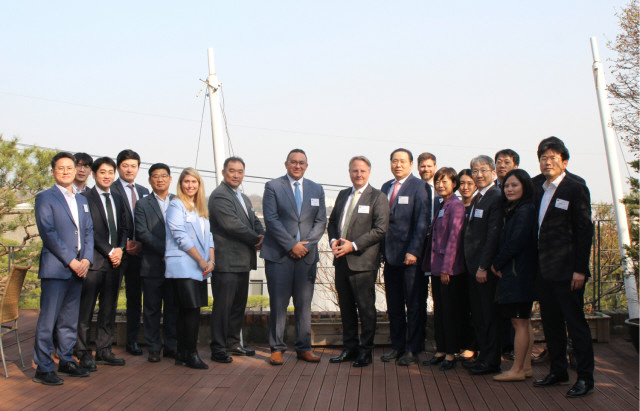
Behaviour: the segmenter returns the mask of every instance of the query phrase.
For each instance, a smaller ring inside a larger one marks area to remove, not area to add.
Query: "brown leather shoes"
[[[305,352],[297,354],[297,358],[303,360],[307,362],[320,362],[320,356],[317,355],[310,350]]]
[[[273,365],[282,365],[284,361],[282,351],[274,351],[271,353],[270,360],[270,364]]]

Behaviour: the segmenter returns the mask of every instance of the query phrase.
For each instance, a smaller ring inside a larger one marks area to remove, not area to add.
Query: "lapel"
[[[133,215],[126,192],[123,186],[120,178],[119,178],[111,185],[111,190],[115,190],[117,193],[123,197],[123,201],[126,209],[129,214],[129,215]]]
[[[244,197],[241,196],[245,206],[247,208],[247,212],[246,214],[243,208],[241,203],[240,205],[240,200],[236,194],[236,193],[229,185],[224,182],[223,183],[222,183],[226,189],[227,189],[228,193],[233,199],[236,205],[236,208],[240,208],[239,209],[237,214],[239,214],[243,216],[245,220],[248,220],[250,224],[252,222],[249,218],[248,214],[250,211],[250,207],[247,206],[246,201],[244,201]]]
[[[154,194],[153,193],[149,195],[152,197],[149,201],[151,207],[157,215],[157,216],[160,221],[164,221],[164,218],[161,210],[157,200]],[[171,198],[172,197],[169,197],[169,202]]]
[[[349,223],[349,226],[345,232],[347,233],[353,227],[355,223],[359,218],[358,207],[359,203],[361,205],[370,205],[371,199],[372,190],[370,183],[366,188],[361,194],[357,202],[354,207],[354,210],[352,214],[351,219]],[[371,210],[368,211],[371,212]]]
[[[398,203],[399,197],[404,194],[409,190],[409,186],[411,185],[411,181],[414,177],[411,173],[404,182],[405,183],[402,183],[398,192],[391,207],[392,212],[393,211]],[[391,183],[390,190],[392,190],[392,188],[397,180],[393,179]]]
[[[543,226],[549,214],[550,214],[551,210],[555,208],[555,203],[559,195],[564,193],[565,189],[567,186],[566,182],[568,175],[565,176],[560,183],[556,189],[553,195],[545,212],[545,214],[542,220],[542,224]],[[544,196],[544,190],[543,188],[542,196]]]
[[[288,176],[286,174],[281,180],[285,194],[289,199],[291,203],[291,205],[296,215],[299,216],[297,209],[297,207],[293,193]],[[304,207],[304,197],[303,200],[303,205],[302,210]],[[303,185],[303,189],[304,191],[304,187]]]
[[[98,208],[101,217],[105,227],[107,227],[107,233],[108,231],[108,222],[105,210],[100,195],[97,190],[94,186],[89,193],[93,198],[92,200]],[[114,213],[114,219],[118,218],[115,206],[115,201],[112,201],[112,205]],[[110,192],[110,198],[113,198],[111,194]]]
[[[67,213],[71,221],[75,226],[76,224],[72,214],[69,206],[64,196],[60,191],[60,190],[57,186],[53,186],[55,187],[52,187],[53,196],[57,199],[60,204]],[[79,216],[80,214],[80,210],[78,210]]]

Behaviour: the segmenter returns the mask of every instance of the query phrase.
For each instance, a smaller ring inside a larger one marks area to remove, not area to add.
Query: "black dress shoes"
[[[562,375],[550,373],[543,379],[539,380],[535,380],[533,384],[536,387],[545,387],[557,385],[565,385],[569,383],[569,377],[566,373]]]
[[[423,361],[423,365],[427,366],[428,365],[435,365],[439,364],[444,361],[445,357],[444,355],[442,356],[435,356],[435,355],[429,360],[427,360]]]
[[[106,349],[96,354],[96,364],[101,365],[120,366],[124,366],[126,362],[122,359],[115,356],[110,349]]]
[[[381,356],[381,360],[384,362],[389,362],[394,361],[401,357],[404,353],[403,351],[393,350],[387,353],[386,353]]]
[[[75,360],[70,362],[59,362],[58,373],[59,375],[73,377],[89,377],[90,371],[86,369],[79,367]]]
[[[590,393],[594,388],[594,382],[587,383],[584,379],[578,379],[578,380],[571,389],[567,392],[566,396],[571,398],[575,398],[582,397]]]
[[[352,366],[357,368],[362,367],[369,366],[372,362],[372,356],[371,352],[361,352],[358,356],[356,360],[354,362]]]
[[[175,359],[177,355],[177,350],[170,350],[164,349],[163,352],[163,357],[166,358],[173,358]]]
[[[240,356],[255,356],[255,351],[254,349],[238,346],[238,347],[230,349],[227,350],[227,353],[231,355]]]
[[[184,362],[187,367],[195,369],[208,369],[209,367],[207,364],[202,361],[197,352],[198,351],[195,351],[188,353],[186,357]],[[230,356],[229,359],[231,360]]]
[[[126,352],[132,355],[137,356],[141,355],[143,354],[142,350],[136,341],[132,343],[127,343],[126,348]]]
[[[149,351],[148,356],[148,361],[153,363],[160,362],[161,360],[161,356],[159,351]]]
[[[234,360],[225,352],[217,352],[211,354],[211,360],[220,363],[230,363]]]
[[[455,368],[456,364],[456,362],[455,357],[454,359],[450,361],[445,359],[442,362],[439,369],[442,371],[446,371]]]
[[[475,366],[469,369],[472,375],[485,375],[490,374],[499,373],[501,370],[499,366],[496,366],[492,367],[483,362],[482,362],[480,363],[479,363]]]
[[[93,372],[97,371],[97,367],[92,354],[90,351],[81,352],[79,366],[84,369],[89,370],[87,371]]]
[[[38,372],[36,371],[35,375],[32,380],[32,381],[46,385],[62,385],[64,382],[64,380],[58,377],[53,371],[47,372]]]
[[[415,354],[411,352],[406,352],[398,359],[397,364],[403,366],[407,366],[418,363],[418,356]]]
[[[345,349],[338,355],[330,358],[329,361],[331,363],[339,363],[356,360],[358,357],[358,351],[354,350],[349,350]]]
[[[477,365],[479,365],[479,362],[476,360],[472,360],[470,361],[466,361],[462,362],[462,366],[466,369],[470,369],[469,370],[473,368]]]

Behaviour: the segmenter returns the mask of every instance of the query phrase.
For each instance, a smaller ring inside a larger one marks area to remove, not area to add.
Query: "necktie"
[[[245,203],[241,193],[239,192],[241,191],[236,191],[236,195],[246,215],[248,216],[248,211]]]
[[[128,184],[127,186],[131,191],[131,208],[132,214],[136,214],[134,212],[137,200],[137,198],[135,188],[136,187],[132,184]]]
[[[341,234],[344,238],[344,234],[348,229],[353,212],[358,201],[360,196],[360,190],[356,190],[353,196],[352,200],[346,213],[344,219],[342,227]]]
[[[294,193],[298,214],[302,213],[301,212],[302,204],[302,197],[300,189],[300,184],[297,180],[294,184]]]
[[[391,196],[389,202],[390,207],[392,207],[399,190],[400,186],[401,185],[399,181],[396,181],[394,185],[394,188]]]
[[[475,197],[473,201],[472,200],[472,205],[469,216],[469,222],[473,217],[473,215],[475,211],[475,209],[478,203],[482,197],[482,193],[478,193]]]
[[[109,227],[110,244],[115,247],[117,244],[117,232],[114,215],[109,193],[104,193],[102,194],[105,198],[107,215],[108,229]]]

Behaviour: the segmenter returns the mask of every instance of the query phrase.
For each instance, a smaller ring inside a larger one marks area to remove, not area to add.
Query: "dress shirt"
[[[299,186],[299,190],[304,203],[303,187],[303,183],[304,177],[302,177],[298,180],[294,180],[291,176],[287,174],[287,176],[289,180],[291,189],[294,194],[294,199],[295,197],[295,185],[294,185],[296,181],[300,183]]]
[[[80,250],[82,245],[80,234],[80,229],[78,209],[77,202],[75,196],[77,193],[77,191],[72,183],[69,190],[64,188],[58,184],[56,185],[63,195],[67,203],[73,218],[74,222],[76,226],[76,230],[78,242],[78,250]]]
[[[248,216],[248,211],[241,192],[238,187],[238,189],[232,189],[235,193],[237,198],[241,205],[246,215]]]
[[[109,216],[108,215],[106,207],[106,199],[104,195],[102,194],[106,193],[109,194],[109,198],[114,216],[114,222],[116,230],[117,230],[117,223],[118,225],[117,218],[116,219],[117,214],[115,204],[113,200],[113,196],[111,192],[109,191],[105,191],[99,188],[97,183],[95,187],[98,193],[102,203],[103,208],[105,212],[105,216]],[[112,255],[114,249],[112,248],[108,255]]]
[[[394,190],[395,182],[391,185],[389,192],[387,194],[387,198],[390,200]],[[400,183],[400,187],[398,188],[398,192],[399,192],[403,184],[409,176],[408,174],[408,176],[400,180],[395,180]]]
[[[160,209],[162,213],[164,219],[166,220],[166,214],[170,201],[171,201],[168,192],[164,200],[160,197],[154,191],[153,194],[157,201]]]
[[[127,200],[131,210],[132,216],[134,216],[135,212],[134,208],[132,204],[132,191],[128,186],[130,183],[127,182],[121,178],[117,179],[123,187],[125,193],[127,197]],[[136,191],[136,197],[138,196],[137,189]],[[135,182],[133,183],[135,190]],[[137,198],[138,201],[141,198]]]
[[[564,171],[563,173],[550,183],[546,179],[542,186],[544,191],[544,193],[540,205],[540,209],[538,219],[538,225],[539,227],[538,234],[545,215],[552,198],[558,186],[564,178],[566,174]]]
[[[356,189],[360,191],[360,195],[362,195],[363,191],[368,187],[368,181],[364,186],[359,189],[357,189],[353,187],[345,205],[343,212],[342,211],[340,230],[341,234],[343,231],[344,221],[347,212],[354,197]],[[357,246],[355,242],[352,242],[353,247],[355,251],[358,251]],[[333,241],[335,241],[338,239],[331,239],[329,244],[333,244]]]

